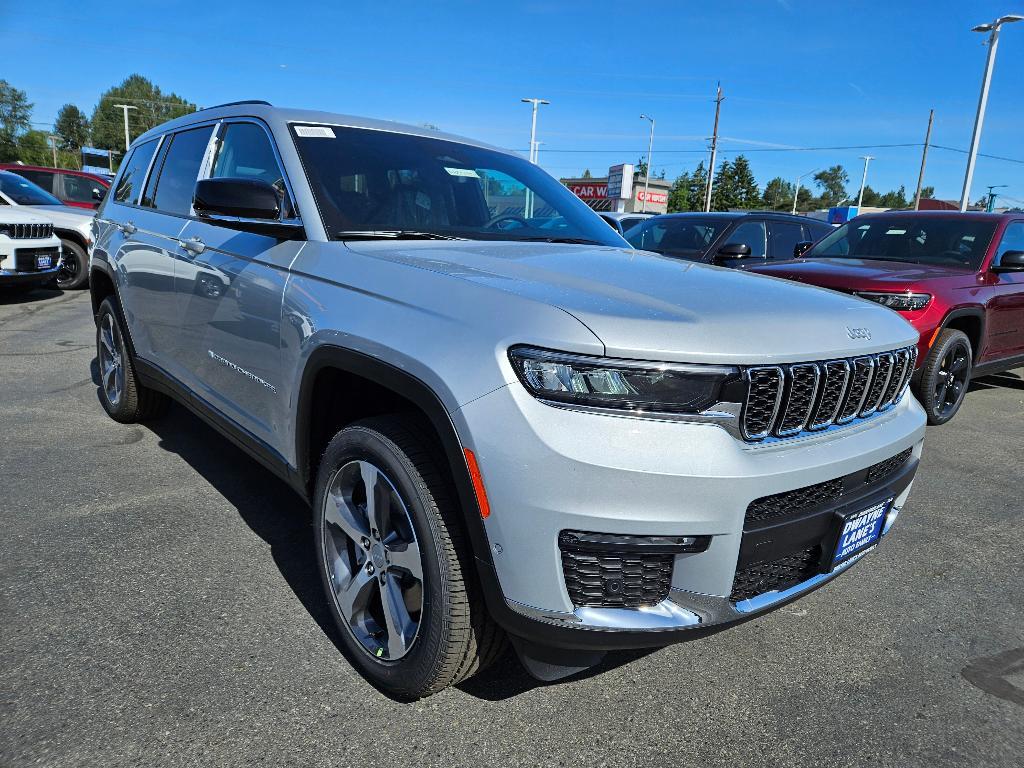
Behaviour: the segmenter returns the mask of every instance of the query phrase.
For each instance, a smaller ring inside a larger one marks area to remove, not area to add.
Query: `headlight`
[[[908,292],[900,293],[876,292],[856,292],[857,296],[874,301],[897,311],[910,311],[923,309],[928,305],[932,297],[929,293],[912,293]]]
[[[684,365],[582,356],[527,347],[514,347],[509,352],[510,361],[524,386],[538,399],[594,407],[609,408],[637,412],[694,413],[704,410],[718,402],[723,385],[733,380],[739,380],[739,371],[736,367],[707,365]]]

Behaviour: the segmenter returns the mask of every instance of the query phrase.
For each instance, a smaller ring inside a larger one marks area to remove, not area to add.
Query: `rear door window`
[[[159,210],[168,213],[187,216],[191,214],[192,200],[197,179],[212,131],[212,125],[180,132],[172,135],[170,145],[163,160],[152,197],[153,206]]]
[[[769,235],[768,258],[778,260],[793,259],[795,246],[803,240],[804,236],[801,225],[797,223],[773,221],[769,225]]]
[[[114,196],[116,202],[135,204],[138,200],[142,185],[157,145],[157,140],[152,140],[136,147],[126,161],[118,178]]]
[[[750,258],[764,258],[766,251],[766,229],[764,220],[750,220],[742,223],[727,237],[727,244],[746,244],[751,248]]]
[[[27,179],[51,194],[55,193],[54,192],[56,174],[44,171],[28,170],[17,169],[16,173]]]

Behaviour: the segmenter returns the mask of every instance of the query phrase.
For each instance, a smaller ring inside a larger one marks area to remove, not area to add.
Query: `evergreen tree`
[[[738,155],[733,162],[732,171],[737,207],[748,209],[760,207],[761,201],[759,189],[747,159],[742,155]]]
[[[765,186],[762,198],[762,206],[770,210],[785,210],[792,205],[793,195],[794,189],[792,184],[777,176],[769,181]]]
[[[906,195],[906,191],[903,184],[895,191],[891,191],[881,196],[878,205],[885,208],[898,209],[907,208],[909,205]]]
[[[668,194],[667,212],[672,213],[691,210],[689,206],[689,199],[691,183],[691,175],[687,172],[683,172],[674,182]]]
[[[735,176],[733,166],[727,160],[722,162],[715,176],[712,194],[711,209],[715,211],[725,211],[739,207]]]
[[[687,211],[703,211],[708,173],[702,160],[689,178],[689,183],[687,195]]]
[[[54,133],[60,138],[59,145],[61,149],[77,152],[88,141],[89,131],[89,123],[84,113],[76,106],[72,104],[65,104],[58,112],[54,126]]]
[[[585,169],[582,175],[582,178],[587,179],[588,179],[592,178],[592,174],[589,168]]]
[[[29,130],[32,110],[33,105],[27,100],[27,94],[11,85],[5,79],[0,79],[0,162],[7,162],[17,159],[17,139],[20,134]]]

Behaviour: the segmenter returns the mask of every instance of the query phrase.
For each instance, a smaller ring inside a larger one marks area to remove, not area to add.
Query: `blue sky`
[[[715,83],[720,80],[726,95],[720,124],[726,158],[745,151],[761,184],[777,174],[791,179],[813,169],[839,163],[849,170],[851,193],[860,182],[861,154],[874,155],[867,183],[879,190],[916,184],[921,147],[777,151],[781,148],[922,143],[929,108],[936,108],[933,143],[963,150],[968,148],[986,53],[983,36],[970,27],[1007,13],[1024,13],[1023,0],[835,2],[800,0],[617,3],[600,1],[303,3],[234,2],[128,3],[88,3],[54,0],[44,5],[2,3],[0,14],[6,49],[2,76],[26,91],[35,105],[34,120],[45,129],[65,101],[91,111],[102,91],[135,71],[203,106],[242,98],[420,123],[526,152],[530,109],[519,98],[535,96],[551,100],[539,116],[540,163],[555,176],[574,175],[587,168],[599,176],[610,164],[633,161],[647,150],[647,123],[638,117],[644,111],[657,119],[653,168],[673,178],[702,159],[711,129]],[[1024,161],[1024,25],[1003,28],[981,152]],[[971,195],[976,200],[988,184],[1008,184],[1003,193],[1024,205],[1024,163],[980,158]],[[966,160],[962,152],[932,149],[925,181],[941,197],[958,198]]]

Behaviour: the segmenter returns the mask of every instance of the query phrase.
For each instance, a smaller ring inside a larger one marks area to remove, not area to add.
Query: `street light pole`
[[[798,195],[800,187],[800,183],[803,178],[816,172],[821,169],[815,169],[798,176],[795,185],[792,209],[791,213],[795,215],[797,211],[797,207]]]
[[[644,114],[640,114],[641,119],[645,119],[650,121],[649,147],[648,151],[646,172],[645,176],[644,197],[642,204],[642,212],[646,212],[650,175],[652,170],[651,165],[655,119]]]
[[[864,164],[857,207],[859,209],[862,205],[864,192],[866,184],[866,179],[869,161],[876,158],[872,156],[863,156],[859,159],[864,159]]]
[[[532,104],[532,115],[530,141],[529,160],[533,163],[537,163],[536,138],[536,129],[538,108],[540,104],[547,105],[551,103],[547,100],[536,98],[522,98],[521,102]]]
[[[993,192],[994,189],[999,188],[1005,188],[1009,185],[1002,184],[1002,185],[987,185],[988,193],[987,212],[993,212],[996,198],[998,197],[998,194]]]
[[[130,146],[129,129],[128,114],[128,110],[137,109],[136,106],[121,104],[115,104],[114,107],[123,109],[124,123],[125,141],[126,151]]]
[[[1010,23],[1024,20],[1024,16],[1012,14],[1001,17],[993,22],[979,25],[973,28],[973,32],[989,32],[988,44],[989,48],[969,154],[963,189],[960,204],[960,211],[966,211],[969,204],[970,192],[977,156],[990,86],[998,43],[1000,28],[1005,23]]]

